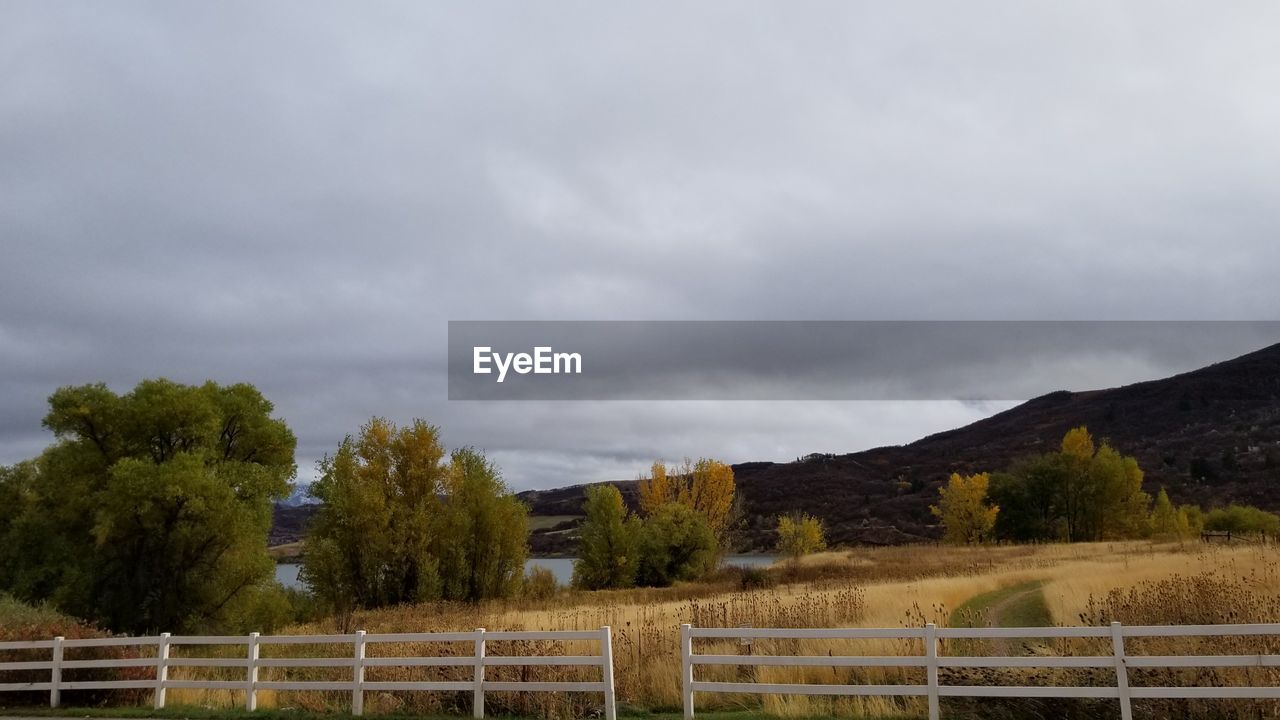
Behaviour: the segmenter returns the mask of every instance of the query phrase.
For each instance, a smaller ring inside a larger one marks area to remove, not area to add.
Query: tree
[[[819,551],[826,547],[824,527],[821,520],[805,513],[795,513],[779,516],[776,531],[778,536],[777,547],[778,552],[788,557],[796,564],[803,555]]]
[[[1150,496],[1142,491],[1143,473],[1134,457],[1123,456],[1104,442],[1088,465],[1087,485],[1090,489],[1091,501],[1087,508],[1085,530],[1089,539],[1145,537],[1150,531],[1149,520]]]
[[[1059,489],[1067,542],[1096,538],[1090,536],[1089,520],[1090,510],[1096,501],[1096,494],[1090,480],[1089,465],[1095,451],[1094,441],[1086,428],[1082,426],[1068,431],[1062,440],[1059,457],[1064,467],[1062,478],[1063,484]]]
[[[1019,460],[1007,472],[992,474],[988,491],[989,501],[1000,508],[993,531],[994,536],[1001,539],[1023,542],[1064,539],[1066,533],[1063,511],[1062,491],[1067,482],[1067,465],[1058,453],[1050,453]]]
[[[994,529],[997,537],[1014,540],[1065,540],[1069,542],[1146,536],[1151,531],[1150,498],[1142,489],[1143,473],[1135,458],[1122,455],[1105,442],[1098,447],[1086,428],[1082,426],[1066,432],[1059,451],[1017,461],[1006,473],[998,474],[992,479],[989,496],[1001,509]]]
[[[606,484],[587,488],[584,510],[586,517],[580,527],[579,558],[574,564],[573,583],[575,587],[589,589],[624,588],[634,585],[638,566],[639,521],[627,513],[620,492],[615,486]]]
[[[1193,537],[1199,535],[1204,531],[1205,519],[1205,513],[1198,505],[1184,504],[1179,507],[1179,515],[1185,517],[1189,535]]]
[[[440,568],[445,599],[473,602],[484,599],[513,596],[518,590],[523,576],[528,534],[528,508],[510,493],[495,465],[472,447],[452,452],[450,471],[445,485],[442,530],[435,538],[436,555],[441,559]]]
[[[645,519],[640,536],[640,560],[638,572],[638,584],[648,586],[667,586],[677,581],[694,580],[713,570],[718,558],[718,546],[714,533],[704,517],[687,506],[679,503],[671,503],[664,506]]]
[[[728,464],[716,460],[703,458],[697,461],[688,475],[690,480],[682,489],[681,501],[704,517],[716,538],[718,544],[722,549],[725,545],[733,511],[736,487],[734,473]]]
[[[344,619],[354,610],[437,599],[472,601],[515,594],[522,579],[528,529],[527,510],[507,489],[496,466],[477,451],[466,447],[454,452],[447,463],[438,428],[418,419],[402,429],[382,418],[374,418],[361,428],[359,438],[346,437],[333,455],[320,461],[321,476],[311,491],[323,503],[312,523],[301,578]]]
[[[960,544],[980,543],[989,538],[1000,508],[986,503],[990,479],[987,473],[965,476],[953,472],[947,485],[939,490],[939,504],[930,508],[931,512],[940,519],[944,527],[944,539],[949,542]]]
[[[1080,426],[1070,430],[1065,434],[1061,443],[1061,451],[1063,455],[1082,461],[1087,461],[1092,458],[1095,452],[1095,443],[1086,426]]]
[[[441,596],[439,561],[432,551],[440,517],[441,498],[449,469],[443,462],[445,453],[437,428],[418,419],[403,429],[382,418],[373,418],[361,428],[359,438],[345,437],[334,454],[319,461],[320,478],[312,485],[311,494],[322,502],[312,522],[300,579],[343,618],[356,609],[435,599]]]
[[[647,518],[670,503],[681,503],[703,516],[722,548],[726,545],[734,510],[736,486],[732,468],[727,464],[713,459],[701,458],[695,462],[687,458],[680,467],[669,468],[659,461],[652,464],[650,477],[639,477],[637,486],[641,514]]]
[[[1184,539],[1191,534],[1188,515],[1185,509],[1176,509],[1170,500],[1166,491],[1162,488],[1156,496],[1151,516],[1152,536],[1159,539]]]
[[[37,480],[38,464],[33,461],[24,461],[10,467],[0,466],[0,541],[11,541],[10,532],[35,498],[35,488]],[[0,588],[11,588],[14,584],[16,574],[21,566],[21,560],[0,549]]]
[[[273,565],[265,550],[273,500],[286,496],[294,473],[294,437],[282,420],[271,417],[273,407],[252,385],[184,385],[161,379],[144,381],[122,396],[102,384],[60,388],[51,395],[44,423],[58,440],[23,472],[18,492],[25,506],[0,524],[5,536],[0,546],[0,579],[12,594],[28,602],[49,601],[63,611],[123,632],[189,631],[230,626],[271,582]]]
[[[637,488],[640,511],[646,517],[654,513],[663,506],[677,501],[679,497],[678,478],[669,477],[665,463],[658,461],[652,463],[650,475],[646,477],[642,476],[637,479]]]

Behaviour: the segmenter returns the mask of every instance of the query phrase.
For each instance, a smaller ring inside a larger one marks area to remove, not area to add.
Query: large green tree
[[[223,627],[271,581],[273,565],[265,550],[273,500],[287,495],[295,470],[293,456],[296,440],[283,421],[272,417],[273,406],[251,384],[187,386],[161,379],[141,381],[131,392],[119,396],[103,384],[61,388],[51,396],[44,424],[58,440],[33,463],[0,474],[0,495],[21,499],[0,522],[0,582],[17,597],[29,601],[49,601],[64,611],[120,631],[184,631]]]
[[[573,586],[592,590],[629,587],[635,584],[639,558],[639,542],[640,524],[638,519],[627,512],[620,491],[614,485],[602,484],[587,488],[584,509],[586,516],[579,530],[578,560],[574,563]]]

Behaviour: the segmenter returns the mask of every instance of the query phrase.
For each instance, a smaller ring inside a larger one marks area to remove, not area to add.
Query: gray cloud
[[[0,8],[0,462],[27,457],[48,440],[38,429],[45,396],[57,385],[105,380],[121,391],[146,376],[255,382],[298,430],[304,466],[373,413],[440,422],[451,443],[487,447],[519,487],[632,475],[649,457],[715,453],[738,461],[906,441],[990,412],[962,404],[705,404],[461,405],[444,400],[447,319],[1270,319],[1276,306],[1280,102],[1272,89],[1280,61],[1272,33],[1280,7],[1259,1],[1223,7],[1093,2],[1041,7],[1018,3],[526,3],[117,2],[14,1]]]

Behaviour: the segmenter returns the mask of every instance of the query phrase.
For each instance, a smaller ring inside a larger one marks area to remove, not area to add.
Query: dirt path
[[[951,627],[987,627],[1002,628],[1044,626],[1052,624],[1044,598],[1041,581],[1033,581],[1018,585],[1006,587],[973,597],[953,613],[950,621]],[[1036,653],[1039,642],[1035,639],[1021,638],[998,638],[975,642],[974,652],[987,652],[1002,656],[1016,656]]]
[[[986,607],[984,612],[988,627],[996,628],[1013,627],[1026,627],[1022,622],[1028,605],[1043,604],[1042,586],[1038,583],[1033,586],[1015,592]],[[1005,656],[1015,656],[1029,654],[1031,640],[1026,638],[997,638],[992,640],[992,650],[994,654]]]
[[[1025,627],[1022,622],[1026,606],[1035,603],[1042,602],[1042,586],[1038,583],[1032,586],[1018,591],[1001,599],[987,608],[988,627]]]

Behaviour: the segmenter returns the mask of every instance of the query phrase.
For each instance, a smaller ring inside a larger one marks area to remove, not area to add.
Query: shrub
[[[560,590],[560,585],[553,571],[547,568],[535,565],[529,570],[524,579],[522,593],[525,598],[536,600],[544,600],[555,596]]]
[[[703,516],[686,506],[678,503],[670,503],[660,508],[645,520],[640,535],[640,564],[637,584],[661,587],[670,585],[677,581],[695,580],[704,576],[715,568],[719,546],[715,534]]]
[[[1232,504],[1224,508],[1214,509],[1207,514],[1204,524],[1205,530],[1245,534],[1256,533],[1271,534],[1280,533],[1280,517],[1255,507]]]
[[[20,602],[6,595],[0,595],[0,642],[49,640],[59,636],[69,639],[109,637],[110,633],[104,632],[84,622],[67,616],[45,606],[34,607]],[[154,669],[147,667],[63,670],[62,678],[66,682],[97,680],[105,681],[150,679],[154,677]],[[64,704],[95,705],[110,699],[127,704],[137,704],[149,690],[80,690],[63,692]],[[137,647],[67,648],[63,656],[67,660],[129,659],[141,657]],[[0,671],[0,683],[49,682],[49,670]],[[48,661],[52,655],[49,649],[0,651],[0,662]],[[15,706],[48,704],[48,691],[4,693],[5,705]]]
[[[741,590],[746,591],[758,589],[765,589],[775,585],[775,579],[766,568],[758,567],[742,567],[740,570],[739,585]]]

